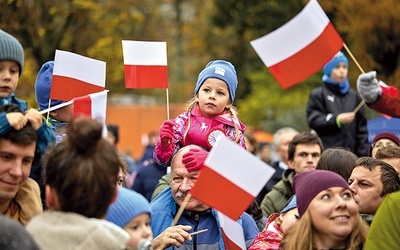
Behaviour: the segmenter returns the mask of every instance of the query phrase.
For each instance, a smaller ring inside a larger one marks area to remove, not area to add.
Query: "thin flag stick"
[[[191,197],[191,194],[188,193],[185,198],[176,215],[175,216],[173,221],[170,227],[172,227],[176,225],[184,210],[188,202]],[[165,241],[163,241],[158,249],[164,249],[166,244]],[[171,238],[171,233],[170,236]]]
[[[170,113],[169,110],[170,112],[169,105],[169,91],[167,87],[166,89],[166,97],[167,111],[167,119],[168,121],[170,117]]]
[[[175,226],[177,223],[183,212],[183,211],[185,208],[188,202],[191,197],[191,194],[189,193],[188,192],[178,211],[176,215],[175,216],[173,223],[172,222],[171,226]]]
[[[348,47],[344,42],[343,45],[346,50],[350,56],[357,66],[361,72],[361,73],[365,73],[365,72],[361,66],[355,58],[354,56]],[[355,113],[357,113],[365,103],[365,102],[363,99],[353,111]]]
[[[350,56],[357,66],[361,72],[361,73],[365,73],[365,72],[362,68],[358,62],[355,58],[354,56],[348,47],[344,42],[343,45],[346,50]]]

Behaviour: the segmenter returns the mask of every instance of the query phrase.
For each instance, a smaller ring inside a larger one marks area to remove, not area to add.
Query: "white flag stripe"
[[[329,23],[329,19],[316,0],[311,0],[299,14],[279,28],[262,37],[261,37],[250,42],[253,47],[264,63],[268,67],[274,65],[292,56],[315,40],[324,30]]]
[[[242,248],[242,249],[246,249],[245,239],[243,229],[239,223],[238,222],[231,219],[220,212],[218,212],[218,217],[220,225],[223,229],[227,237],[238,246]]]
[[[160,66],[167,66],[167,47],[166,42],[153,42],[137,41],[133,41],[124,40],[122,41],[124,64],[127,65]]]
[[[103,87],[105,86],[106,72],[106,63],[98,60],[86,57],[70,52],[60,50],[56,50],[55,55],[55,59],[53,75],[57,75],[76,79],[95,85]]]
[[[108,90],[104,90],[104,91],[96,93],[90,94],[92,109],[91,107],[92,113],[92,118],[98,120],[103,124],[107,123],[106,122],[106,114],[107,98],[107,94]]]
[[[204,164],[250,194],[256,197],[262,188],[271,177],[275,171],[272,167],[265,163],[260,159],[238,145],[229,139],[221,135],[216,144],[211,150]]]

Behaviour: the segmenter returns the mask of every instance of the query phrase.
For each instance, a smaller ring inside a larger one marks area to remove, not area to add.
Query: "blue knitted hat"
[[[325,65],[323,69],[324,73],[324,74],[330,77],[332,70],[340,63],[345,63],[346,67],[348,67],[348,60],[346,56],[341,52],[340,51],[326,64]]]
[[[0,29],[0,59],[1,61],[6,60],[15,61],[19,64],[20,68],[19,75],[22,73],[24,65],[24,53],[23,48],[19,41],[14,37],[8,33]]]
[[[280,213],[285,213],[295,208],[297,208],[297,204],[296,195],[293,195],[288,201],[285,206]]]
[[[34,89],[35,87],[35,95],[37,103],[39,104],[40,110],[44,110],[48,108],[48,104],[50,97],[50,91],[52,83],[53,70],[54,66],[54,61],[47,61],[49,62],[44,63],[39,71],[36,79]],[[64,101],[58,100],[53,100],[52,98],[51,102],[50,107],[52,107],[62,103],[64,103]]]
[[[202,84],[209,78],[216,78],[224,81],[228,86],[230,97],[231,103],[233,104],[235,98],[235,94],[237,87],[238,81],[236,73],[235,68],[230,62],[222,60],[216,60],[208,63],[204,69],[200,72],[198,78],[194,92],[197,94]]]
[[[106,216],[106,220],[111,222],[122,228],[126,225],[133,219],[141,214],[147,213],[151,216],[151,210],[150,205],[146,198],[142,195],[132,190],[123,187],[119,187],[118,194],[116,201],[109,207]]]

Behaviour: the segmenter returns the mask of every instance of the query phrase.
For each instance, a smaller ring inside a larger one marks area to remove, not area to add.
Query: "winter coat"
[[[4,214],[9,217],[16,221],[18,221],[22,224],[25,225],[35,216],[43,212],[42,204],[40,196],[40,192],[38,184],[31,178],[27,178],[25,182],[21,187],[14,199],[11,200],[9,205],[7,209]]]
[[[207,232],[193,236],[193,241],[189,242],[187,241],[182,245],[180,249],[193,249],[193,242],[197,242],[197,249],[199,250],[208,249],[206,250],[217,249],[224,250],[225,248],[216,210],[212,209],[200,212],[190,211],[185,210],[178,221],[177,225],[191,225],[194,231],[208,228]],[[151,227],[153,232],[153,236],[155,237],[162,233],[165,229],[169,227],[173,221],[177,210],[177,205],[172,195],[170,186],[159,194],[150,204],[152,211]],[[246,245],[248,249],[259,231],[253,219],[247,213],[243,213],[238,221],[241,225],[243,229]],[[173,249],[172,247],[167,249]]]
[[[125,249],[130,238],[130,236],[126,231],[112,223],[105,220],[86,217],[76,213],[55,211],[47,211],[32,219],[28,224],[26,228],[42,250],[62,249],[67,250],[106,249],[112,250]]]
[[[381,87],[382,91],[382,95],[373,103],[367,103],[368,107],[381,113],[391,116],[391,117],[400,118],[400,93],[398,89],[390,86],[386,87]]]
[[[193,144],[201,147],[208,151],[211,149],[214,144],[217,137],[222,133],[234,142],[237,136],[234,126],[235,123],[238,128],[239,134],[239,139],[238,144],[245,148],[246,148],[243,134],[245,130],[245,125],[237,119],[232,119],[229,114],[222,114],[212,118],[204,117],[197,106],[189,112],[185,112],[181,114],[174,120],[177,124],[174,135],[173,141],[175,145],[173,155],[182,147]],[[156,144],[153,157],[154,161],[164,166],[169,166],[172,157],[168,160],[164,162],[162,161],[160,156],[163,154],[161,148],[161,140],[159,139]]]
[[[308,124],[311,129],[315,130],[322,141],[325,148],[342,147],[350,150],[358,156],[368,156],[368,134],[366,121],[363,108],[362,108],[357,112],[353,122],[346,124],[341,124],[339,127],[336,121],[337,116],[341,113],[352,112],[362,101],[361,97],[351,88],[346,94],[341,94],[338,86],[336,85],[324,83],[324,86],[314,89],[310,95],[307,105],[306,111]]]
[[[268,217],[273,213],[280,212],[285,206],[287,202],[294,194],[292,186],[293,180],[295,174],[295,170],[291,169],[286,169],[282,175],[282,178],[263,199],[261,204],[261,208],[264,215]]]

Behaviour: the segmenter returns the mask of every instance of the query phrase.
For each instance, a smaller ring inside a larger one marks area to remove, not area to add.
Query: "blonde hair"
[[[299,249],[306,250],[313,250],[313,239],[312,234],[314,229],[313,228],[311,217],[309,210],[308,209],[299,221],[291,227],[285,233],[279,248],[286,250],[295,250]],[[346,249],[357,249],[365,243],[365,242],[369,227],[358,215],[358,223],[356,227],[350,234],[347,239],[346,245]]]
[[[238,125],[233,121],[238,120],[237,114],[238,116],[238,112],[236,109],[232,104],[231,107],[224,110],[224,113],[229,113],[233,122],[234,127],[236,136],[234,141],[237,143],[238,143],[240,139],[240,135]],[[196,99],[196,96],[193,97],[193,98],[189,100],[186,104],[186,107],[189,113],[193,110],[194,107],[198,106],[198,103]],[[190,119],[190,114],[189,117],[186,130],[183,136],[183,141],[185,141],[186,136],[189,130],[191,124]]]

